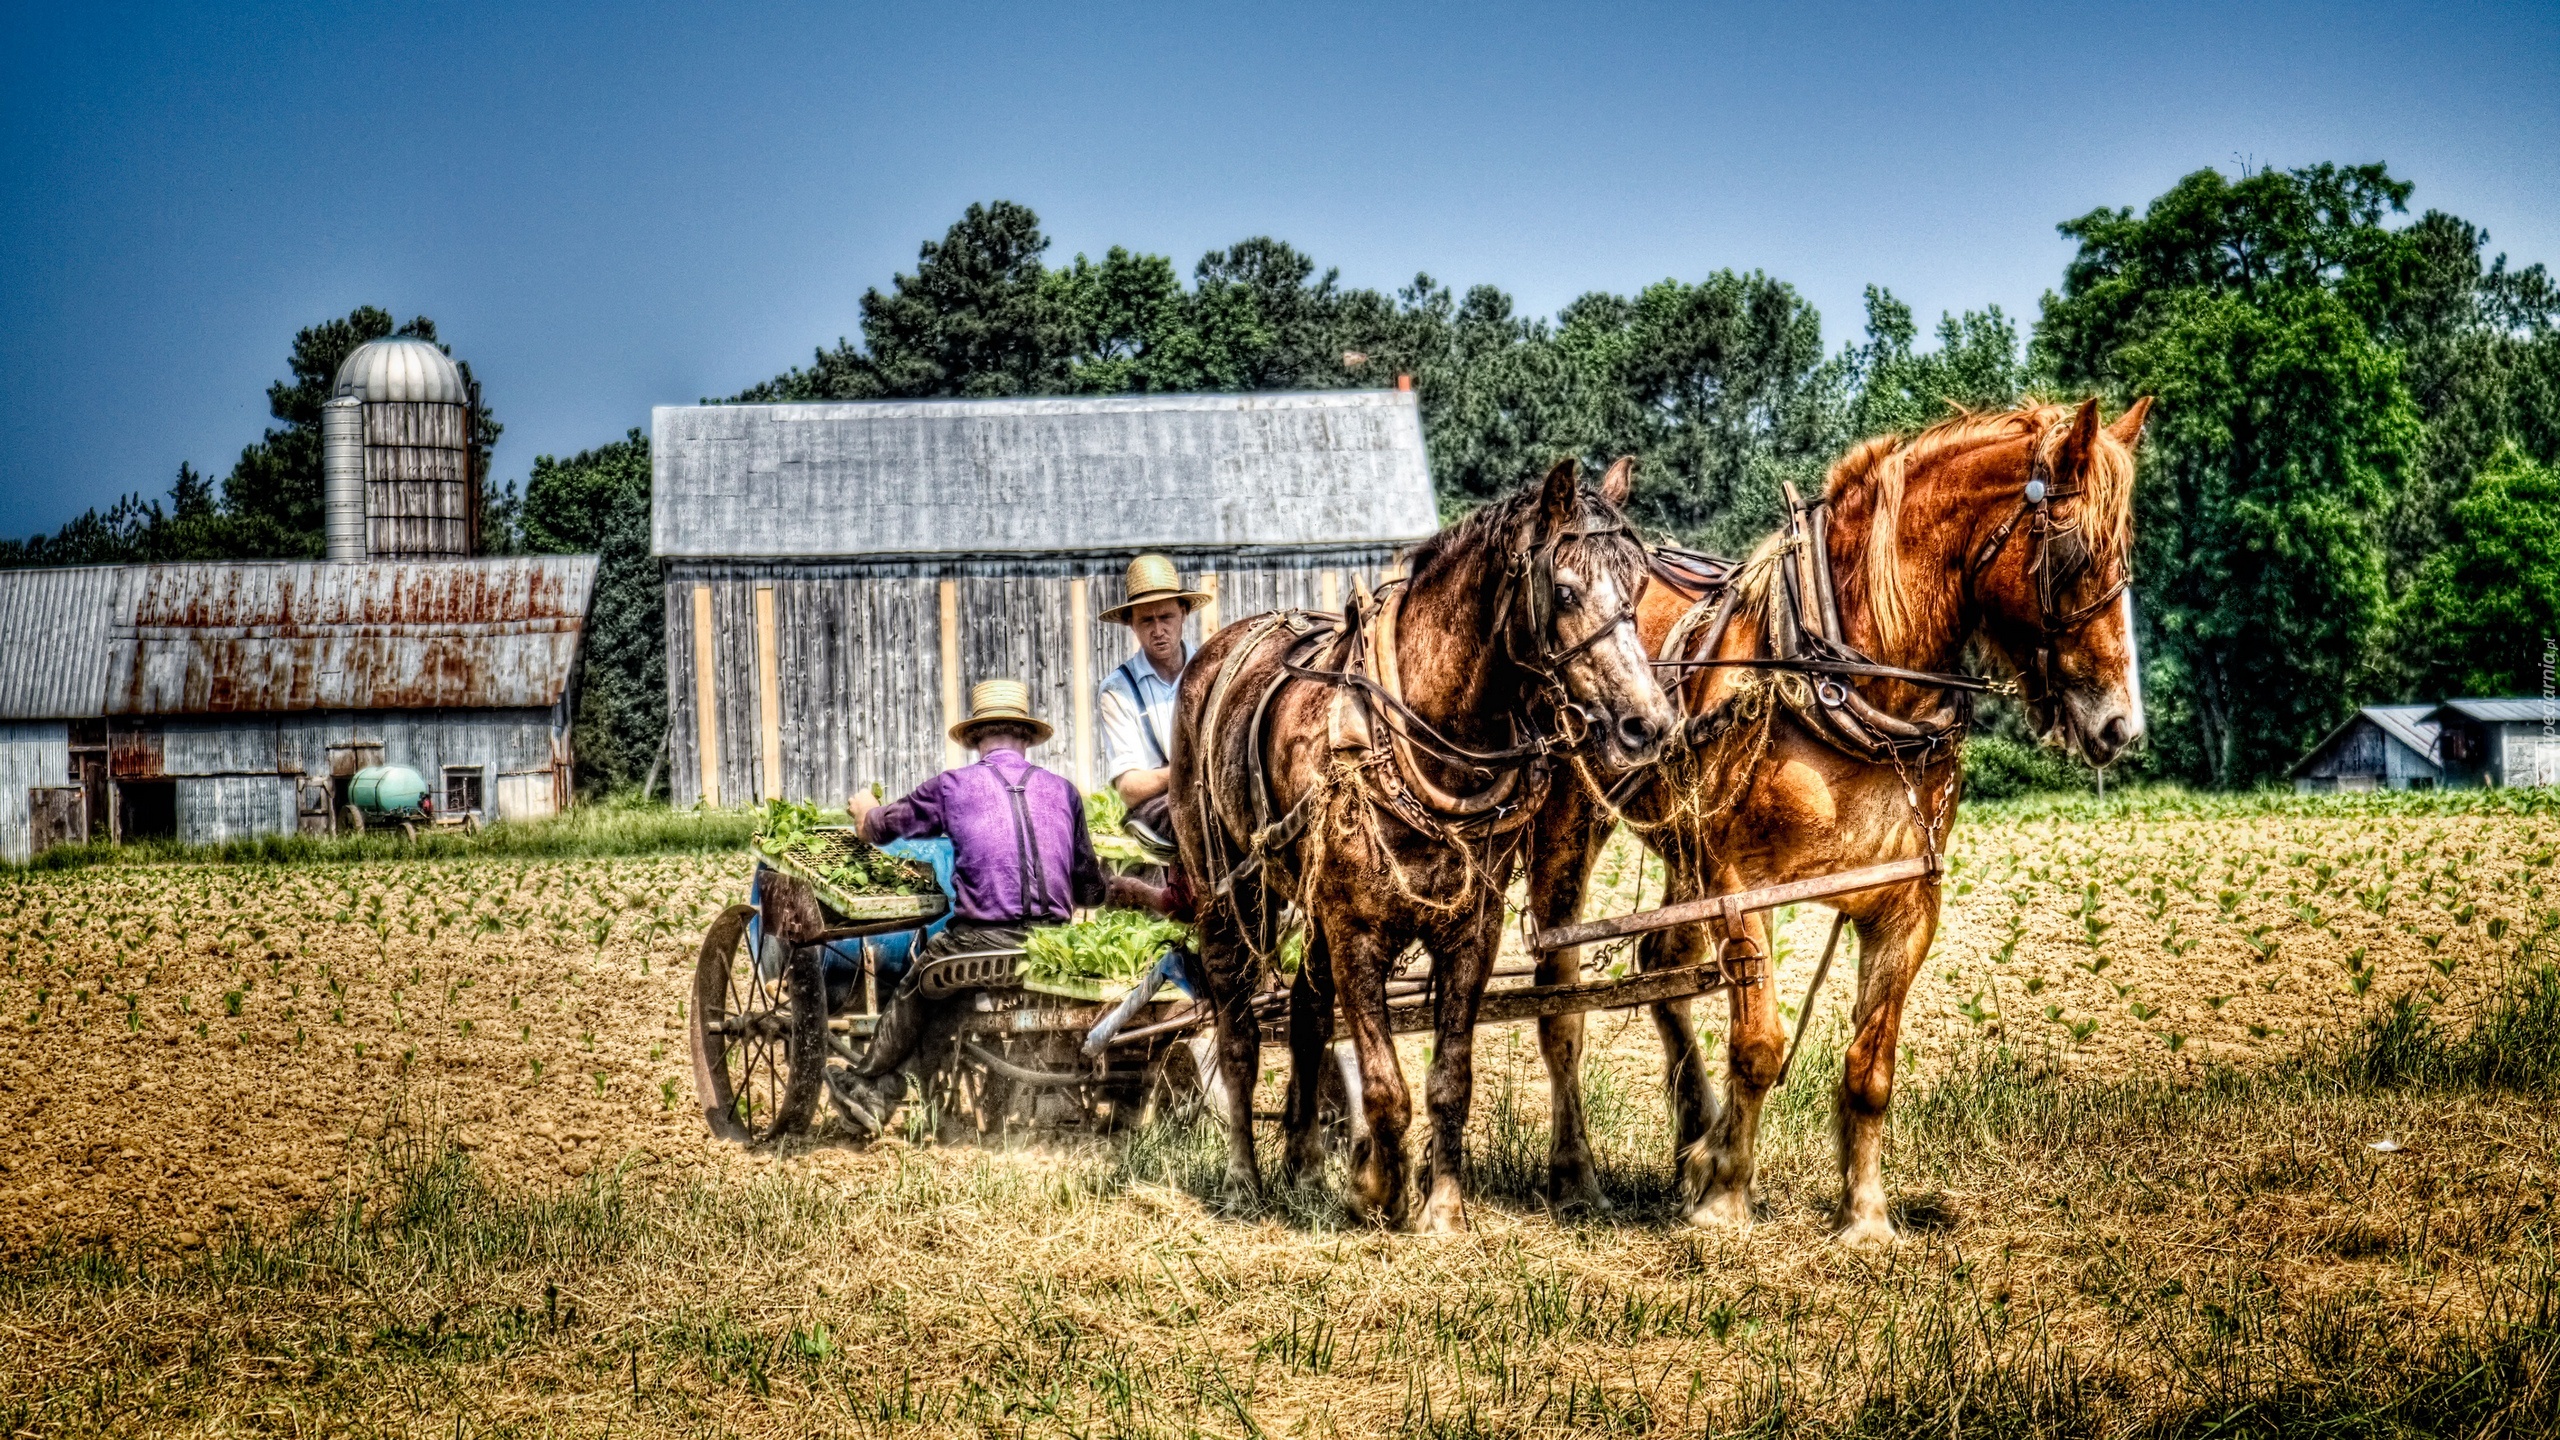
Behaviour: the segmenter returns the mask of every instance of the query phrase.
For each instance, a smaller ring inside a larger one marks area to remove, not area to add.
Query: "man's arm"
[[[884,844],[893,840],[945,834],[943,799],[945,775],[936,775],[897,802],[883,804],[872,798],[867,790],[859,791],[848,800],[848,810],[855,816],[860,834],[872,844]]]
[[[1100,690],[1096,711],[1103,742],[1104,772],[1125,803],[1134,806],[1163,793],[1170,785],[1170,767],[1150,768],[1144,764],[1145,751],[1139,734],[1143,720],[1124,690],[1107,681]]]
[[[1114,778],[1113,784],[1126,805],[1134,807],[1165,793],[1170,788],[1171,774],[1170,767],[1154,769],[1133,769]]]

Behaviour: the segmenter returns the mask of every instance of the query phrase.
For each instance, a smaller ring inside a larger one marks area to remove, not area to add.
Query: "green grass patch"
[[[2037,820],[2084,822],[2119,820],[2249,820],[2273,818],[2389,820],[2463,816],[2542,817],[2560,815],[2560,788],[2484,788],[2308,794],[2273,788],[2244,792],[2196,791],[2170,782],[2111,786],[2103,799],[2092,793],[2021,793],[2012,798],[1968,798],[1960,816],[1965,820],[1995,824]]]
[[[414,840],[383,831],[326,837],[268,836],[202,846],[164,840],[55,846],[13,870],[66,871],[101,866],[168,864],[304,865],[423,859],[527,858],[546,859],[744,852],[756,824],[755,812],[744,810],[676,810],[659,803],[607,802],[587,805],[539,821],[494,823],[470,835],[457,828],[424,829]]]

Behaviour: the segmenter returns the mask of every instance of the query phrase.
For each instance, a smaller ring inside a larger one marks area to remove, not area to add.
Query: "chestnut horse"
[[[2012,669],[2042,737],[2102,766],[2141,736],[2144,722],[2127,598],[2133,452],[2150,402],[2145,398],[2104,428],[2095,402],[1959,417],[1908,440],[1889,436],[1862,442],[1833,467],[1822,499],[1829,523],[1765,541],[1730,583],[1739,587],[1726,624],[1701,623],[1711,607],[1656,584],[1645,595],[1639,627],[1661,662],[1692,661],[1680,686],[1688,739],[1623,797],[1623,818],[1666,862],[1668,904],[1937,852],[1958,798],[1963,710],[1943,688],[1872,675],[1694,663],[1768,658],[1790,623],[1812,634],[1826,625],[1809,546],[1818,538],[1827,557],[1836,627],[1850,662],[1945,674],[1976,639]],[[1843,1192],[1837,1238],[1854,1245],[1894,1238],[1880,1167],[1904,998],[1935,937],[1941,893],[1935,874],[1831,901],[1858,929],[1859,981],[1835,1115]],[[1683,1205],[1692,1223],[1748,1225],[1757,1201],[1755,1140],[1764,1099],[1781,1075],[1789,1044],[1772,984],[1732,989],[1728,1089],[1718,1104],[1686,1000],[1652,1007],[1663,1043]],[[1591,865],[1618,819],[1584,787],[1556,785],[1539,819],[1531,862],[1531,909],[1541,929],[1577,919]],[[1578,1078],[1581,1016],[1541,1022],[1554,1106],[1549,1196],[1558,1204],[1602,1204],[1589,1157]],[[1645,970],[1700,963],[1710,942],[1702,924],[1645,934],[1638,957]],[[1578,948],[1542,956],[1539,983],[1579,978]],[[1765,955],[1766,922],[1755,914],[1747,924]],[[1681,655],[1660,654],[1676,627]]]
[[[1617,772],[1652,760],[1679,719],[1636,634],[1636,600],[1645,582],[1645,551],[1618,511],[1626,471],[1611,472],[1616,494],[1585,491],[1571,463],[1421,543],[1409,556],[1410,575],[1336,619],[1286,611],[1227,624],[1190,662],[1178,690],[1171,796],[1183,867],[1192,882],[1226,1103],[1230,1194],[1249,1200],[1261,1193],[1251,1113],[1261,1038],[1251,1002],[1291,905],[1304,916],[1308,935],[1294,999],[1289,1175],[1300,1182],[1321,1171],[1312,1097],[1337,993],[1357,1052],[1367,1130],[1352,1154],[1353,1211],[1398,1228],[1409,1218],[1405,1138],[1412,1108],[1389,1028],[1384,985],[1397,959],[1417,940],[1432,956],[1436,1039],[1428,1078],[1430,1186],[1420,1223],[1427,1230],[1463,1229],[1460,1146],[1471,1096],[1472,1029],[1500,937],[1506,885],[1561,755]]]

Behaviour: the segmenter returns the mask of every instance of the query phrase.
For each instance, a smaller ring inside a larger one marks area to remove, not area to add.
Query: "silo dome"
[[[333,398],[351,398],[371,403],[396,402],[465,405],[470,402],[457,365],[435,343],[413,338],[387,338],[369,342],[355,349],[339,367],[332,392]]]

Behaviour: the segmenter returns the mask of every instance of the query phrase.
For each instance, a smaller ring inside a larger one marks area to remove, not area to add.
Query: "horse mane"
[[[1435,577],[1438,570],[1474,553],[1499,560],[1509,540],[1521,527],[1534,525],[1542,496],[1541,480],[1534,478],[1516,491],[1480,506],[1421,541],[1407,552],[1406,572],[1418,584]],[[1579,493],[1583,519],[1603,525],[1624,525],[1623,515],[1607,498],[1584,486]],[[1620,536],[1627,554],[1609,559],[1622,581],[1642,571],[1643,547],[1629,535]],[[1594,542],[1587,539],[1573,542],[1587,552]]]
[[[1861,441],[1830,468],[1824,494],[1834,500],[1861,488],[1871,503],[1863,579],[1867,602],[1883,648],[1897,652],[1913,632],[1911,606],[1902,584],[1900,542],[1901,512],[1908,476],[1959,453],[2024,438],[2039,446],[2036,458],[2049,461],[2065,435],[2060,423],[2075,413],[2074,405],[2032,402],[2001,412],[1963,412],[1908,438],[1891,433]],[[2081,499],[2093,562],[2103,568],[2124,563],[2130,536],[2130,505],[2135,466],[2131,450],[2101,425]]]

